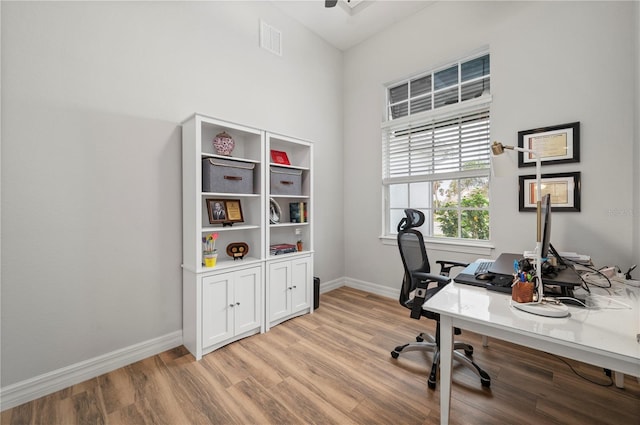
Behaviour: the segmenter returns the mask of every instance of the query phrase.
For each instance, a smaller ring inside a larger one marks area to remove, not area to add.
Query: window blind
[[[444,174],[462,174],[466,171],[488,170],[490,166],[490,116],[488,104],[485,103],[471,110],[467,108],[457,114],[450,114],[440,117],[426,116],[421,119],[402,120],[402,122],[389,122],[383,128],[383,179],[385,184],[401,181],[410,181],[417,176],[421,180],[428,180],[425,176],[436,175],[440,178]]]

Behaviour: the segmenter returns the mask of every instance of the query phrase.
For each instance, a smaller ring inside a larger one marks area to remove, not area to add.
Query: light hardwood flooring
[[[419,331],[434,331],[433,321],[424,319],[417,321],[409,318],[409,312],[394,300],[347,288],[340,288],[322,295],[320,307],[315,313],[287,321],[264,334],[249,337],[213,352],[197,362],[182,346],[0,413],[1,424],[435,424],[439,423],[439,393],[428,389],[429,355],[418,352],[407,352],[394,361],[389,352],[397,345],[412,341]],[[460,339],[473,343],[475,349],[474,358],[492,377],[491,389],[483,388],[475,375],[463,368],[454,368],[451,421],[455,424],[637,424],[640,417],[640,386],[635,378],[626,377],[625,389],[599,386],[579,377],[561,360],[551,355],[493,339],[487,348],[482,347],[480,335],[464,332]],[[607,383],[609,378],[599,368],[566,359],[580,373],[598,382]]]

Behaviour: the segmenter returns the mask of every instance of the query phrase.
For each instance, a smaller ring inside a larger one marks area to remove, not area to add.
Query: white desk
[[[624,291],[628,298],[621,299],[629,308],[620,303],[612,302],[609,309],[587,309],[569,306],[571,316],[564,318],[549,318],[532,315],[510,307],[510,295],[452,282],[425,303],[425,308],[440,314],[441,337],[440,384],[441,412],[441,424],[448,424],[450,412],[453,328],[457,327],[539,350],[562,356],[634,376],[640,376],[640,344],[637,340],[640,312],[640,292],[634,287]]]

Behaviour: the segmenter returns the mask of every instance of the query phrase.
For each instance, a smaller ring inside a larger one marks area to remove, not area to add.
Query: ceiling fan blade
[[[338,0],[325,0],[325,7],[327,8],[331,8],[335,6],[336,6]]]

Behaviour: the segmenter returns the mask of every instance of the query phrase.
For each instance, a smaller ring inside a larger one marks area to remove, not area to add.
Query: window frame
[[[407,184],[407,203],[411,207],[410,183],[425,182],[431,187],[434,181],[457,180],[468,178],[487,178],[488,196],[490,192],[491,168],[490,163],[481,168],[468,170],[460,169],[450,172],[440,173],[432,169],[427,173],[415,175],[407,175],[399,177],[391,177],[390,155],[388,151],[390,129],[405,126],[409,129],[413,125],[435,124],[447,120],[462,120],[466,114],[482,111],[487,113],[488,127],[486,138],[486,150],[490,151],[491,94],[485,90],[487,86],[490,90],[491,76],[490,69],[485,73],[484,63],[481,75],[462,81],[462,70],[465,65],[477,59],[487,57],[486,63],[490,64],[490,52],[486,50],[426,72],[422,72],[385,85],[384,121],[381,126],[383,155],[382,156],[383,177],[382,182],[383,206],[383,229],[381,238],[391,240],[397,233],[391,222],[392,211],[399,209],[391,207],[391,186],[397,184]],[[477,248],[489,248],[491,244],[490,226],[487,239],[478,239],[462,238],[460,230],[461,222],[460,217],[468,210],[478,210],[490,212],[490,204],[485,208],[465,208],[459,201],[456,209],[458,216],[458,237],[433,236],[435,221],[433,217],[423,226],[423,233],[426,241],[438,244],[464,245]],[[457,67],[457,79],[454,85],[450,84],[435,90],[435,75],[439,72],[450,70],[453,66]],[[436,94],[453,88],[457,90],[457,100],[454,104],[438,106],[435,102]],[[412,97],[411,83],[430,76],[431,89]],[[478,82],[482,82],[482,93],[464,100],[462,91],[465,85],[475,84],[479,88]],[[430,108],[412,114],[412,102],[427,96],[431,98]],[[402,86],[406,84],[406,98],[391,103],[391,90]],[[415,208],[429,211],[430,215],[434,215],[436,208],[432,191],[430,190],[428,208]],[[406,104],[406,116],[394,116],[394,106]]]

